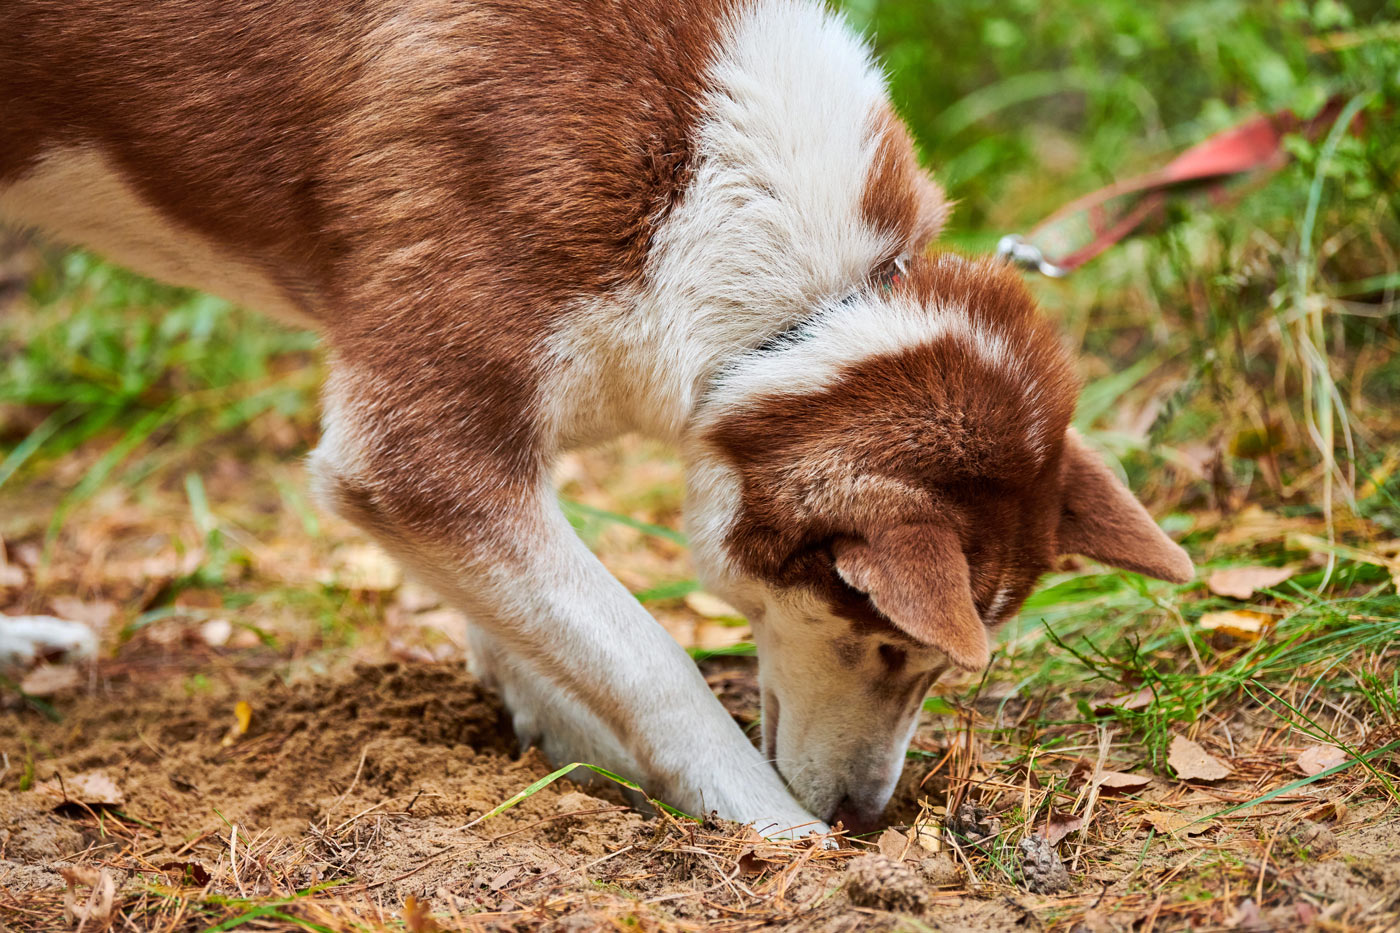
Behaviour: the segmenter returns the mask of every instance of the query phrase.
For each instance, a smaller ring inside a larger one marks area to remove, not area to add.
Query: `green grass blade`
[[[626,788],[645,795],[645,791],[639,785],[604,768],[584,762],[575,762],[566,765],[537,780],[490,811],[467,824],[465,828],[471,828],[517,805],[557,780],[566,776],[576,769],[581,768],[587,769]],[[680,810],[653,798],[647,797],[651,803],[675,817],[696,822],[700,821],[689,815]]]
[[[687,539],[682,533],[670,528],[645,522],[611,511],[570,500],[561,500],[561,504],[566,514],[578,515],[610,522],[634,529],[648,535],[666,540],[683,547],[688,545]]]

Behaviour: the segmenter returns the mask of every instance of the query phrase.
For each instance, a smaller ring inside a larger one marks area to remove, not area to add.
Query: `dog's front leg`
[[[505,465],[489,456],[430,468],[418,459],[426,449],[442,450],[440,422],[429,426],[413,443],[406,440],[403,408],[391,427],[373,424],[382,411],[371,401],[358,404],[333,396],[328,400],[325,436],[312,462],[322,500],[369,532],[416,574],[465,611],[479,630],[476,664],[501,688],[524,740],[538,740],[555,763],[587,761],[636,779],[647,793],[695,815],[712,811],[775,835],[827,830],[792,797],[780,777],[728,716],[687,654],[585,547],[563,515],[542,470],[521,462]]]

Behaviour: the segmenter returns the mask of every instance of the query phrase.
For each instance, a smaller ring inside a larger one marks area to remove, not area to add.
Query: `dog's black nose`
[[[847,794],[837,804],[828,822],[833,826],[839,822],[845,829],[849,835],[860,835],[871,832],[878,827],[878,823],[882,810],[873,810],[859,805]]]

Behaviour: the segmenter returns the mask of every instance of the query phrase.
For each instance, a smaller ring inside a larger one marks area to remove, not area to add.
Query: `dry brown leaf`
[[[914,842],[928,853],[939,854],[943,849],[943,838],[938,828],[928,823],[917,823],[910,832]]]
[[[124,794],[112,779],[103,771],[91,771],[72,775],[61,775],[35,784],[33,791],[54,801],[55,807],[68,803],[79,803],[91,806],[102,805],[116,806],[124,803]]]
[[[1339,800],[1328,800],[1316,806],[1306,810],[1300,814],[1303,818],[1318,821],[1332,821],[1339,825],[1346,822],[1348,811],[1347,805]]]
[[[1330,745],[1317,745],[1306,748],[1296,759],[1296,763],[1305,775],[1313,776],[1333,767],[1343,764],[1349,757],[1341,748]]]
[[[1083,827],[1084,821],[1082,816],[1052,812],[1044,825],[1038,830],[1037,834],[1047,841],[1049,845],[1056,846],[1069,834],[1077,831]]]
[[[30,695],[40,697],[50,696],[77,687],[81,682],[81,673],[75,665],[67,664],[62,665],[42,664],[27,674],[19,684],[20,690]]]
[[[1294,569],[1286,567],[1255,567],[1235,567],[1218,570],[1212,573],[1206,582],[1209,590],[1216,595],[1240,599],[1248,599],[1259,590],[1275,587],[1294,575]]]
[[[119,610],[115,602],[107,600],[84,601],[75,597],[67,596],[57,596],[50,601],[55,615],[65,619],[83,623],[100,634],[111,622]]]
[[[497,892],[505,887],[518,876],[523,872],[524,865],[515,865],[505,869],[493,877],[489,883],[489,889],[493,892]]]
[[[1099,774],[1097,783],[1101,791],[1111,793],[1130,793],[1147,787],[1151,782],[1151,776],[1111,771],[1104,771]]]
[[[159,869],[174,883],[186,886],[202,887],[210,882],[211,877],[208,871],[202,864],[192,861],[173,861],[158,865]]]
[[[1107,713],[1115,709],[1132,710],[1147,708],[1155,699],[1155,695],[1149,686],[1144,686],[1133,692],[1122,695],[1100,702],[1095,711],[1101,713]]]
[[[86,925],[89,920],[99,929],[108,923],[117,905],[115,880],[105,869],[101,870],[86,866],[60,866],[58,871],[67,884],[64,906],[64,917],[70,925],[78,924]],[[83,905],[78,905],[76,888],[80,884],[92,887],[91,892]]]
[[[684,598],[685,605],[700,616],[710,619],[743,619],[742,614],[736,609],[723,600],[702,590],[687,594]]]
[[[332,582],[349,590],[362,591],[392,591],[402,583],[402,571],[398,564],[381,549],[371,544],[350,544],[338,548],[332,556],[336,569],[331,580],[322,582]]]
[[[877,847],[880,853],[890,859],[897,861],[904,859],[912,850],[909,839],[902,833],[892,828],[888,828],[882,832],[877,841]]]
[[[1213,825],[1208,821],[1196,822],[1194,817],[1180,813],[1162,810],[1152,810],[1143,814],[1142,819],[1153,826],[1159,833],[1177,835],[1175,834],[1196,835],[1209,829]]]
[[[405,900],[402,915],[405,927],[411,933],[438,933],[443,929],[431,915],[428,904],[418,900],[414,895],[409,895]]]
[[[1181,780],[1194,780],[1213,781],[1223,779],[1231,773],[1231,769],[1208,753],[1198,743],[1179,735],[1173,739],[1169,749],[1168,763]]]
[[[1198,624],[1204,629],[1217,632],[1240,641],[1256,641],[1272,625],[1273,617],[1263,613],[1246,610],[1228,610],[1204,613]]]

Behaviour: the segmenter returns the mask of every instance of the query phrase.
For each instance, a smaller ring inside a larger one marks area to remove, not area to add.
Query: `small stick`
[[[246,899],[247,893],[239,876],[237,862],[237,851],[236,842],[238,829],[237,824],[232,824],[231,827],[229,846],[231,867],[234,879],[241,895]]]

